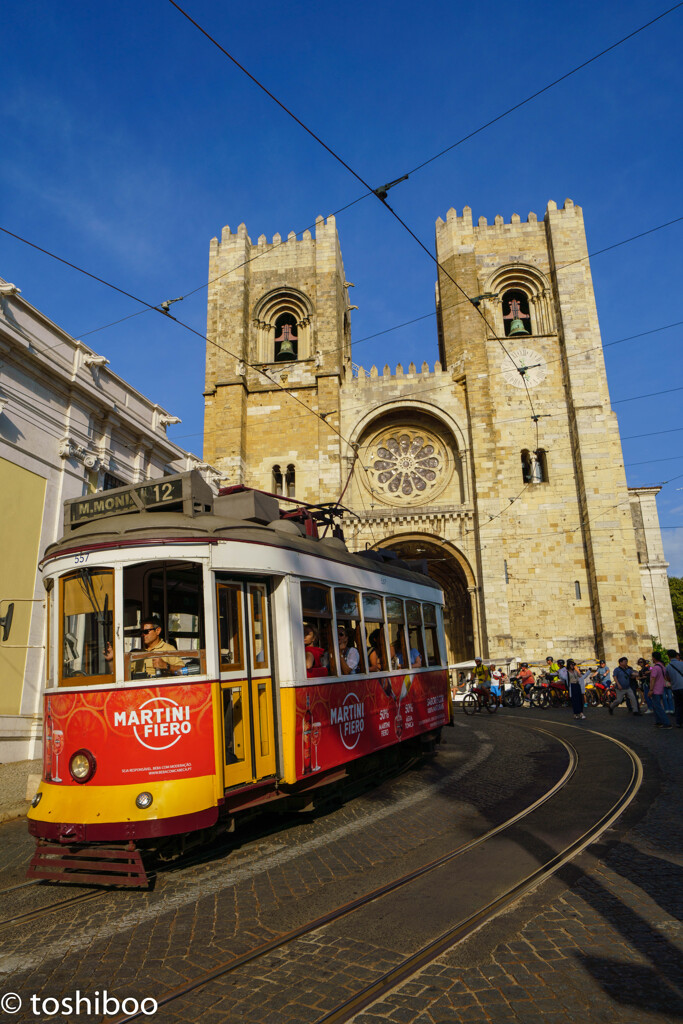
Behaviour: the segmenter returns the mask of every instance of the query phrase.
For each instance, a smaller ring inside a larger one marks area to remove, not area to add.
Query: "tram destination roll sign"
[[[191,516],[211,511],[213,495],[209,486],[196,470],[187,473],[163,477],[132,486],[127,486],[99,492],[85,497],[65,500],[64,515],[64,526],[65,532],[86,522],[116,515],[146,511],[179,511]]]

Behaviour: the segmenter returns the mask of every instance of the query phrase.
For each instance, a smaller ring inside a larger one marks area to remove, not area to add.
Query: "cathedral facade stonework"
[[[205,405],[205,460],[222,471],[225,484],[243,484],[312,502],[340,500],[351,512],[343,524],[350,549],[386,548],[423,565],[444,588],[450,663],[473,657],[543,659],[549,653],[580,658],[635,656],[651,651],[651,633],[672,647],[676,640],[655,500],[657,488],[628,489],[616,415],[611,409],[581,209],[567,199],[562,209],[549,202],[545,217],[473,222],[469,208],[436,221],[438,362],[367,371],[351,362],[351,284],[346,280],[334,218],[318,218],[314,236],[250,240],[244,225],[212,241],[210,254]]]

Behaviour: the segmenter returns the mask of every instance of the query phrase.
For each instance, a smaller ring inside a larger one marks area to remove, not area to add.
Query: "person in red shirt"
[[[324,653],[324,649],[319,646],[319,640],[317,630],[312,626],[305,622],[303,628],[307,672],[312,669],[323,669],[321,658]]]
[[[517,675],[517,676],[523,687],[525,694],[528,694],[530,689],[535,685],[535,678],[532,671],[529,668],[528,663],[522,663]]]

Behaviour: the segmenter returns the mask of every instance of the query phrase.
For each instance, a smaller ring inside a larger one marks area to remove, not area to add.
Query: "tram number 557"
[[[78,554],[74,556],[74,564],[83,564],[87,562],[89,558],[89,552],[84,554]]]

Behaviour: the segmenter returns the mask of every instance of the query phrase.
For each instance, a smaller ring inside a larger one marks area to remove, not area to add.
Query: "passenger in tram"
[[[177,651],[175,647],[161,638],[162,629],[161,622],[157,616],[151,616],[143,619],[141,629],[143,648],[153,656],[145,659],[136,659],[132,661],[131,670],[131,675],[149,677],[157,675],[170,675],[179,674],[183,666],[183,660],[177,657],[163,658],[159,655]]]
[[[369,668],[371,672],[377,672],[382,670],[382,661],[380,652],[381,634],[381,629],[375,629],[368,635],[368,658]]]
[[[399,669],[403,668],[403,658],[401,652],[401,644],[398,636],[396,636],[394,640],[390,645],[390,661],[392,669]]]
[[[360,653],[351,641],[347,628],[343,624],[338,624],[338,641],[339,647],[341,675],[352,674],[357,673],[360,662]]]
[[[410,648],[410,662],[411,668],[422,668],[422,657],[418,649],[414,648]]]
[[[324,649],[319,646],[319,638],[317,629],[309,624],[304,622],[303,626],[304,642],[306,657],[306,662],[307,674],[313,676],[327,675],[327,670],[324,666],[322,660],[325,654]]]

